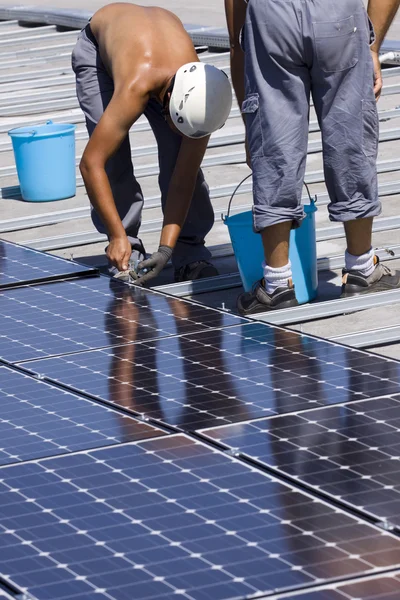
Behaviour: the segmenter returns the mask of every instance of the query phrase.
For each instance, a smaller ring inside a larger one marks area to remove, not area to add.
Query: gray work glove
[[[159,275],[171,257],[173,251],[171,247],[161,245],[163,246],[159,246],[158,251],[152,254],[151,257],[139,263],[137,267],[136,271],[130,271],[131,277],[135,280],[135,284],[140,286],[145,284],[150,280]]]

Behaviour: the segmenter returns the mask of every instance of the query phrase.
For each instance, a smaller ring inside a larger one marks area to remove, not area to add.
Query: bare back
[[[100,56],[113,79],[116,89],[134,85],[140,82],[142,88],[144,84],[150,94],[157,93],[165,84],[166,79],[171,76],[185,63],[198,60],[194,47],[180,20],[172,12],[156,7],[144,7],[133,4],[121,3],[116,3],[104,7],[95,13],[90,23],[92,31],[99,45]]]

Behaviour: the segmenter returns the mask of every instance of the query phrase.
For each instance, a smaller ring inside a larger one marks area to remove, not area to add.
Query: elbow
[[[82,176],[84,180],[100,168],[102,168],[98,165],[88,158],[84,153],[79,164],[79,169]]]
[[[86,160],[84,156],[83,156],[80,161],[79,165],[79,169],[82,176],[84,178],[88,171],[88,165]]]

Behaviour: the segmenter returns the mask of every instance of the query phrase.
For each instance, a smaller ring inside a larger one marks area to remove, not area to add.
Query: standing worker
[[[92,207],[92,220],[98,231],[107,234],[109,242],[106,252],[111,274],[126,281],[136,280],[139,276],[131,264],[139,262],[138,270],[148,270],[137,283],[143,284],[158,275],[171,257],[175,270],[175,281],[181,281],[217,275],[215,267],[209,263],[210,253],[204,246],[204,238],[213,226],[214,216],[207,185],[200,169],[210,134],[223,126],[230,112],[232,100],[231,86],[225,73],[213,66],[200,63],[193,44],[179,19],[169,11],[155,7],[143,7],[133,4],[117,3],[102,7],[80,34],[72,56],[72,65],[76,78],[78,100],[85,115],[90,138],[82,157],[80,169]],[[164,218],[159,250],[146,260],[142,241],[138,238],[143,201],[141,188],[134,176],[128,131],[143,113],[147,118],[157,139],[160,170],[159,181]]]
[[[328,208],[330,219],[344,223],[347,245],[342,284],[342,297],[391,289],[400,287],[400,274],[379,263],[371,246],[373,218],[380,214],[381,206],[378,196],[376,163],[378,147],[379,125],[376,103],[383,87],[378,51],[400,4],[400,0],[368,0],[368,16],[361,0],[248,0],[225,0],[227,18],[231,44],[232,80],[245,119],[247,149],[253,174],[254,214],[254,231],[261,233],[265,253],[264,276],[251,291],[238,297],[238,310],[244,315],[275,309],[296,306],[289,255],[289,238],[291,229],[299,226],[304,217],[301,196],[306,164],[310,99],[311,92],[322,135],[325,180],[330,199]]]

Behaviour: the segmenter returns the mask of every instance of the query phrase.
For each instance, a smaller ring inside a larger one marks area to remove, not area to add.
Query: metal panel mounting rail
[[[385,327],[353,333],[337,336],[330,338],[330,341],[347,345],[357,348],[369,348],[380,345],[394,343],[400,341],[400,325],[396,324],[389,327]]]
[[[277,325],[284,325],[303,322],[338,315],[351,313],[377,306],[382,306],[394,304],[400,301],[400,289],[382,292],[349,298],[333,300],[327,302],[318,302],[270,312],[262,313],[247,317],[251,319]]]

